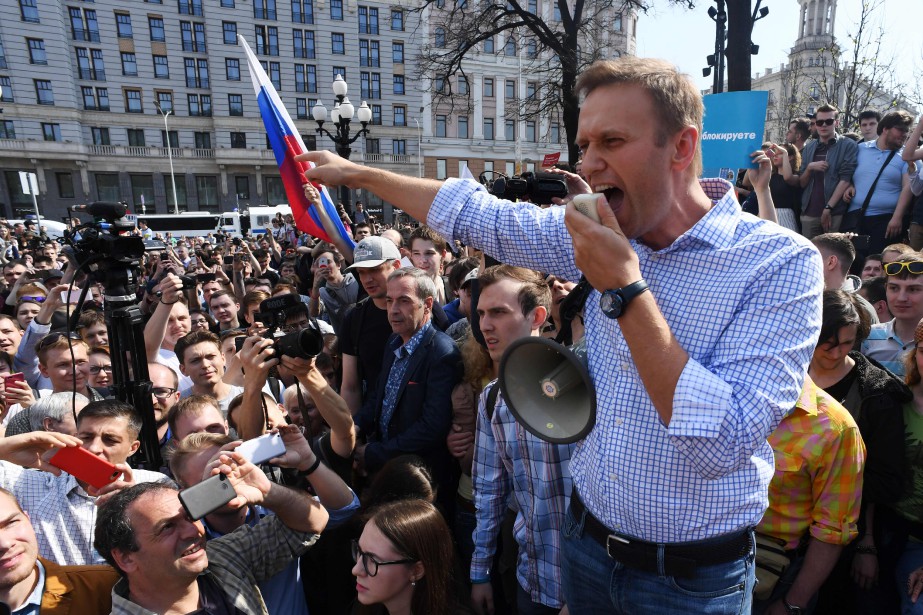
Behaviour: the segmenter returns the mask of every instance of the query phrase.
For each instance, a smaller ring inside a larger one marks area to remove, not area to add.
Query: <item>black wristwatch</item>
[[[828,204],[824,206],[824,210],[832,210],[836,207]]]
[[[789,615],[802,615],[804,611],[801,607],[793,605],[788,602],[787,598],[783,598],[783,603]]]
[[[609,318],[616,319],[623,315],[630,301],[642,293],[649,289],[648,283],[642,279],[622,288],[606,290],[602,294],[599,303],[601,311]]]

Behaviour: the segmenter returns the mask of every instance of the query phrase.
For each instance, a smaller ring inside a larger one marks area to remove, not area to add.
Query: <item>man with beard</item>
[[[38,548],[36,535],[29,517],[20,506],[14,495],[5,489],[0,488],[0,574],[0,603],[7,606],[11,612],[19,614],[66,615],[85,613],[108,613],[111,607],[111,588],[118,579],[118,574],[108,566],[93,565],[87,566],[62,566],[53,561],[38,556]]]
[[[170,411],[180,399],[179,380],[175,372],[171,369],[159,363],[148,363],[149,378],[152,384],[151,390],[153,399],[154,415],[157,427],[158,440],[162,449],[169,443],[171,436],[167,419]]]

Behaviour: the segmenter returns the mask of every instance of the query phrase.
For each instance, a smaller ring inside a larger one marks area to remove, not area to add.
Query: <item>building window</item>
[[[507,119],[504,123],[504,128],[505,132],[504,136],[507,141],[511,141],[515,140],[515,121],[511,119]]]
[[[360,6],[358,7],[359,19],[359,32],[363,34],[370,34],[379,35],[379,17],[378,8]]]
[[[445,77],[439,76],[434,79],[434,88],[436,92],[442,94],[446,92],[446,82]]]
[[[85,110],[106,111],[110,110],[109,106],[108,91],[106,88],[94,88],[87,86],[82,86],[81,91]]]
[[[134,147],[146,147],[145,137],[144,129],[127,129],[128,145]]]
[[[16,138],[14,126],[12,120],[2,120],[0,123],[0,139],[14,139]]]
[[[187,97],[188,110],[190,116],[197,116],[210,117],[212,113],[211,95],[201,94],[203,95],[193,94],[188,94]]]
[[[239,59],[233,58],[226,58],[226,79],[232,81],[240,81],[240,66]]]
[[[335,80],[337,75],[342,76],[344,80],[347,80],[346,68],[341,66],[334,66],[332,70],[333,79]]]
[[[396,64],[404,64],[404,42],[392,42],[392,62]]]
[[[211,136],[209,132],[195,132],[194,137],[195,149],[212,149],[211,142]]]
[[[178,12],[183,15],[203,16],[201,0],[178,0]]]
[[[618,14],[614,17],[613,24],[613,29],[618,32],[622,32],[622,15]]]
[[[335,20],[343,20],[343,0],[330,0],[330,19]]]
[[[458,124],[457,129],[457,134],[458,138],[463,139],[469,138],[469,118],[466,116],[459,116],[457,119]]]
[[[44,42],[42,39],[26,39],[28,46],[30,58],[30,62],[33,64],[47,64],[47,57]]]
[[[47,141],[62,141],[60,125],[55,123],[43,123],[41,124],[44,140]]]
[[[483,95],[490,98],[494,97],[494,78],[485,78],[483,84]]]
[[[391,24],[391,30],[400,31],[404,31],[404,14],[402,10],[398,9],[392,9],[390,18]]]
[[[125,98],[125,110],[129,113],[143,113],[142,94],[141,90],[124,90]]]
[[[187,87],[209,89],[209,78],[207,60],[204,59],[184,58],[185,75]]]
[[[295,64],[295,88],[297,92],[316,93],[317,89],[316,67],[313,65],[307,65]]]
[[[254,0],[254,17],[258,19],[273,20],[277,20],[275,0]]]
[[[559,4],[555,1],[552,2],[553,8],[553,16],[554,20],[560,22],[561,20],[561,13]]]
[[[136,57],[134,53],[130,53],[122,52],[121,54],[122,74],[126,76],[138,76],[137,66]]]
[[[219,207],[218,184],[218,178],[215,176],[195,176],[197,199],[200,210],[217,212]],[[208,137],[208,133],[195,133],[198,134],[203,134]],[[210,149],[210,147],[206,147],[205,149]]]
[[[52,82],[48,80],[33,80],[37,98],[37,104],[44,105],[54,105],[54,99],[52,86]]]
[[[366,138],[365,143],[365,153],[370,154],[376,155],[380,154],[380,140],[376,138]]]
[[[92,127],[91,129],[92,141],[94,145],[111,145],[109,129],[104,127]]]
[[[179,147],[178,133],[175,129],[168,132],[161,130],[161,137],[162,147],[167,148],[175,149]]]
[[[446,38],[445,29],[441,27],[437,27],[435,30],[435,48],[446,48]]]
[[[116,202],[121,200],[119,182],[119,178],[117,174],[95,174],[98,199],[104,201]]]
[[[487,140],[495,140],[494,118],[484,118],[483,126],[484,130],[484,138]]]
[[[402,156],[406,155],[406,140],[402,139],[396,139],[392,141],[392,155]]]
[[[235,45],[237,44],[237,26],[236,22],[222,22],[223,28],[223,38],[224,44]]]
[[[485,172],[487,171],[492,172],[494,169],[494,162],[492,161],[484,161],[484,168]]]
[[[0,76],[0,88],[2,88],[2,93],[0,93],[0,102],[7,102],[11,103],[15,101],[14,100],[11,82],[11,78],[7,76]]]
[[[457,93],[461,95],[468,95],[469,91],[467,77],[464,75],[457,75]]]
[[[536,121],[526,121],[526,131],[525,140],[528,142],[536,142]]]
[[[537,82],[531,81],[527,82],[526,93],[526,99],[529,101],[534,101],[536,98]]]
[[[508,99],[512,99],[516,98],[516,94],[515,81],[513,80],[505,80],[505,97]]]
[[[446,131],[447,121],[447,116],[443,115],[436,115],[435,134],[436,137],[445,138],[447,135]]]
[[[150,41],[165,42],[165,32],[163,19],[159,17],[148,17],[149,25],[150,37]]]
[[[396,95],[401,95],[405,94],[405,83],[403,75],[393,75],[393,93]]]
[[[282,90],[281,81],[281,77],[280,62],[272,62],[260,61],[263,70],[267,72],[272,83],[276,90]]]
[[[133,33],[130,14],[120,13],[116,13],[117,35],[120,38],[133,38]]]
[[[345,50],[344,35],[341,33],[331,33],[331,49],[333,54],[341,55],[345,54]]]
[[[220,0],[220,6],[224,8],[235,8],[235,0]]]
[[[292,0],[291,7],[292,5],[293,22],[297,23],[314,24],[313,9],[313,0]]]
[[[382,106],[378,104],[371,105],[372,112],[372,116],[371,125],[382,125]]]
[[[406,113],[406,107],[401,105],[397,105],[393,107],[394,119],[394,126],[407,126]]]
[[[230,135],[231,144],[231,148],[246,149],[247,146],[246,141],[246,133],[240,132],[231,132]]]
[[[309,119],[308,112],[307,99],[303,98],[296,98],[296,118],[302,120]]]
[[[257,25],[255,28],[255,33],[257,53],[263,55],[279,56],[278,33],[278,28],[273,26],[267,26]]]
[[[314,32],[305,30],[293,30],[294,54],[296,58],[315,59],[315,45]]]
[[[182,47],[184,52],[206,52],[206,47],[205,26],[201,23],[195,23],[184,21],[180,22],[181,28]]]
[[[360,66],[367,67],[380,67],[380,45],[379,41],[360,39],[359,43],[360,55]]]
[[[235,194],[238,199],[250,199],[249,176],[235,176]]]
[[[512,34],[508,39],[504,48],[504,55],[512,57],[517,55],[517,49],[516,42]]]
[[[20,0],[21,17],[22,21],[33,23],[40,23],[36,0]]]
[[[437,159],[436,179],[442,180],[447,178],[447,159]]]
[[[96,16],[96,11],[91,9],[84,9],[82,13],[79,8],[68,8],[71,23],[72,35],[74,40],[94,42],[100,42],[98,23]]]
[[[560,124],[556,123],[552,123],[550,127],[549,140],[552,143],[560,143]]]
[[[138,204],[143,201],[154,204],[153,175],[137,175],[133,174],[129,176],[131,185],[132,195],[132,202]]]
[[[229,116],[242,116],[244,115],[243,111],[242,96],[238,94],[228,94],[229,112]]]
[[[175,110],[173,104],[173,96],[171,92],[156,92],[156,100],[159,107],[163,112],[172,111],[175,115]]]
[[[169,78],[169,73],[168,60],[167,56],[153,55],[154,74],[155,78]]]
[[[75,198],[73,178],[71,173],[67,172],[60,172],[55,174],[59,197],[62,198],[71,199]]]
[[[491,54],[495,53],[494,39],[491,37],[484,40],[483,45],[483,49],[484,53]]]

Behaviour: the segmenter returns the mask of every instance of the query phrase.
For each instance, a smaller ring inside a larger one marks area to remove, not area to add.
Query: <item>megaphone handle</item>
[[[580,373],[569,362],[564,361],[540,380],[542,392],[545,396],[554,399],[559,397],[568,391],[583,383],[583,379]]]

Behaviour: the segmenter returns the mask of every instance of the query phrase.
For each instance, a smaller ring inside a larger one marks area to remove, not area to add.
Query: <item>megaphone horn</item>
[[[568,444],[583,439],[595,425],[596,401],[595,390],[587,368],[586,345],[584,339],[569,348],[549,339],[540,337],[527,337],[513,342],[504,353],[500,363],[499,382],[506,402],[515,419],[527,430],[540,439],[557,444]]]

